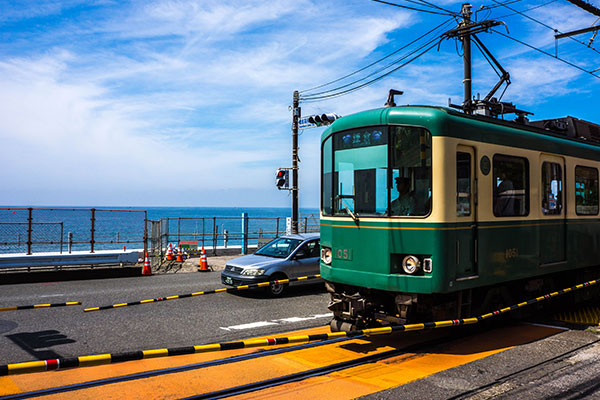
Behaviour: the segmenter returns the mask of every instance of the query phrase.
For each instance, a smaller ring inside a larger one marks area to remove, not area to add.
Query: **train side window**
[[[598,191],[598,170],[594,168],[579,166],[575,166],[575,193],[576,213],[579,215],[597,215],[599,210]]]
[[[541,204],[543,215],[560,215],[562,210],[562,169],[559,163],[545,162],[542,165],[542,202]]]
[[[493,177],[494,181],[493,202],[493,209],[494,215],[498,217],[513,216],[524,216],[529,214],[529,164],[526,158],[502,155],[496,154],[493,158]]]
[[[471,216],[471,157],[469,153],[457,152],[457,206],[457,216]]]

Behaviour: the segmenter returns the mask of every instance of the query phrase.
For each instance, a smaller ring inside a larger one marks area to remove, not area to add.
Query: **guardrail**
[[[133,264],[137,263],[140,255],[140,251],[121,252],[111,251],[100,251],[96,253],[51,254],[18,255],[10,254],[6,254],[0,255],[0,269],[16,268],[57,267],[82,266],[120,265],[123,264]]]

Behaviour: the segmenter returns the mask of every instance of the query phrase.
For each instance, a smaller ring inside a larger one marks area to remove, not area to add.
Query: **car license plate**
[[[231,277],[225,277],[225,283],[231,285],[233,285],[233,281]]]

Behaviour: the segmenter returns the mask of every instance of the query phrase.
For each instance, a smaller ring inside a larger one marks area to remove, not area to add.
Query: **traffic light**
[[[276,185],[279,190],[288,189],[289,189],[289,170],[281,168],[277,170],[276,179]]]
[[[332,113],[324,113],[326,114],[317,115],[313,115],[308,118],[308,122],[314,124],[318,126],[325,126],[329,125],[335,121],[337,119],[341,117],[336,114]]]

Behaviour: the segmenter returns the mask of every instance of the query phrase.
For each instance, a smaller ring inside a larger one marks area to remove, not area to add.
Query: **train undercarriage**
[[[572,272],[552,274],[495,285],[480,287],[442,294],[425,294],[393,292],[371,289],[326,281],[325,286],[331,297],[328,308],[333,312],[334,317],[330,324],[331,332],[346,331],[385,326],[465,318],[476,316],[505,307],[589,280],[600,278],[600,270],[597,266]],[[570,298],[551,300],[559,307],[566,303],[572,304],[588,300],[599,294],[600,289],[596,286],[567,296]],[[517,317],[525,317],[544,307],[542,303],[514,311],[513,315]]]

